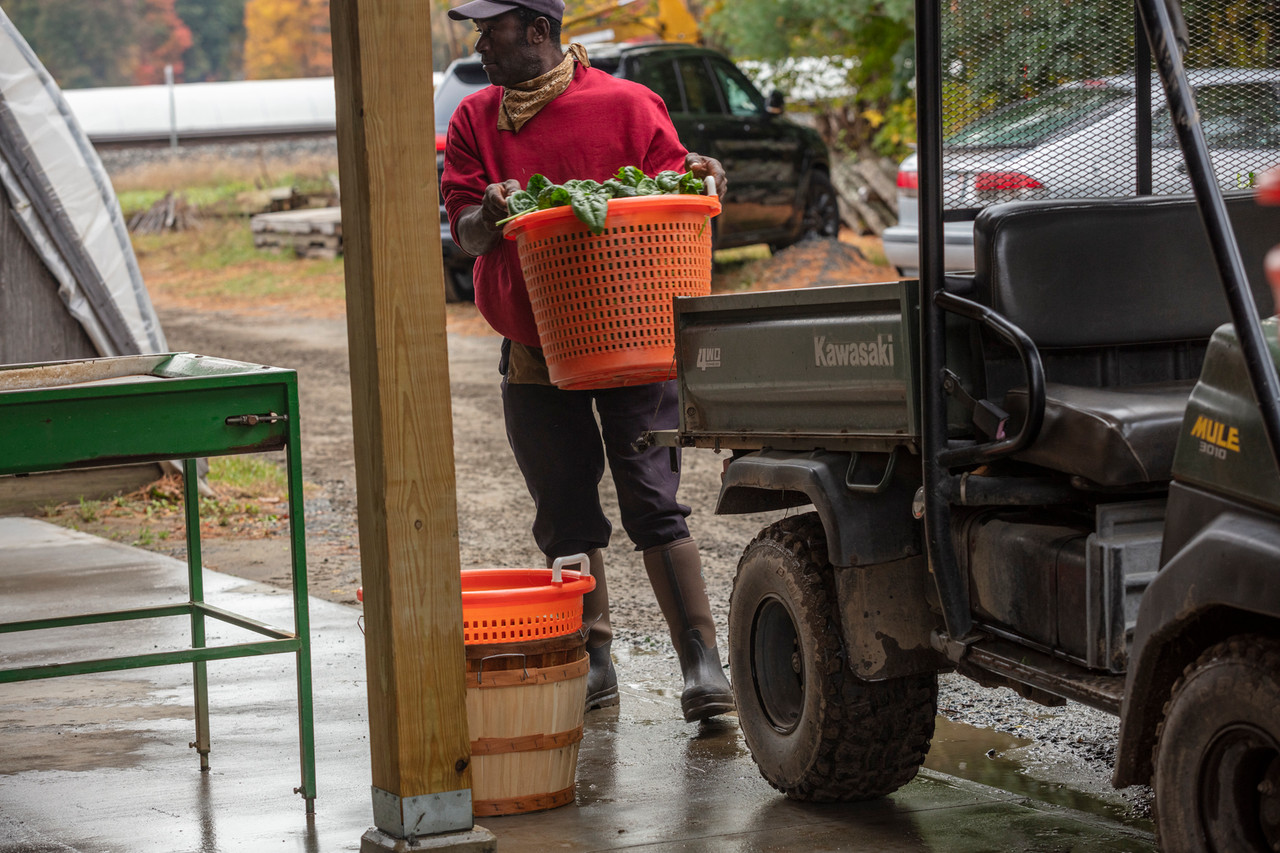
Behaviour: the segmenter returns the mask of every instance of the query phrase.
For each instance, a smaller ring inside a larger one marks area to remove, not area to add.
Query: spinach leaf
[[[636,195],[644,196],[662,194],[663,192],[657,182],[652,178],[646,177],[637,184],[636,191]]]
[[[531,176],[525,189],[532,195],[537,198],[543,190],[550,186],[554,186],[551,181],[541,174],[536,173]]]
[[[616,178],[621,184],[632,187],[636,186],[647,177],[640,168],[633,166],[624,166],[618,170]]]
[[[603,231],[607,215],[609,196],[607,191],[597,183],[595,189],[585,191],[580,187],[570,191],[572,209],[578,219],[588,226],[592,234],[599,235]]]
[[[507,201],[507,206],[509,213],[516,215],[538,209],[539,207],[537,198],[528,190],[522,190],[508,196]]]
[[[563,186],[548,184],[538,195],[536,201],[536,208],[541,210],[569,204],[571,200],[571,192]]]
[[[609,179],[604,182],[603,186],[609,192],[611,197],[616,198],[633,197],[637,195],[636,186],[623,183],[617,179]]]
[[[705,188],[703,179],[696,177],[691,170],[681,175],[678,190],[681,194],[689,194],[698,195],[703,194]]]
[[[654,179],[661,191],[665,193],[679,192],[681,173],[670,170],[665,170],[657,174]]]

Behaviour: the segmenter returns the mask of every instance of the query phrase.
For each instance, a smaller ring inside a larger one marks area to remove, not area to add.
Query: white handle
[[[584,552],[580,554],[556,558],[553,563],[552,569],[553,573],[553,583],[562,583],[562,568],[566,566],[582,565],[580,576],[585,577],[590,576],[590,562],[588,557]]]
[[[718,194],[714,178],[711,176],[704,177],[704,183],[706,191],[705,195],[712,197],[716,197]]]

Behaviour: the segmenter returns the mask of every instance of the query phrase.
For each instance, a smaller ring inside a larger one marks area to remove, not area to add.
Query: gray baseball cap
[[[498,0],[472,0],[448,11],[448,15],[452,20],[485,19],[495,17],[510,11],[519,6],[530,9],[557,22],[562,20],[565,7],[564,0],[517,0],[517,2],[498,2]]]

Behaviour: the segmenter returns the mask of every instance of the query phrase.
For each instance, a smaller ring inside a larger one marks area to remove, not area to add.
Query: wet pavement
[[[311,598],[318,792],[315,816],[309,819],[293,789],[299,783],[297,715],[291,655],[210,662],[211,771],[201,774],[193,749],[191,669],[182,665],[0,685],[0,853],[151,853],[223,853],[355,851],[372,820],[363,648],[358,609]],[[817,806],[788,802],[759,777],[732,717],[697,726],[681,721],[677,697],[652,686],[670,665],[665,659],[644,660],[622,649],[622,706],[588,715],[578,763],[576,803],[547,812],[478,820],[497,837],[499,851],[734,851],[1152,851],[1155,845],[1147,826],[1110,805],[1056,782],[1040,782],[1000,755],[1021,745],[1012,737],[941,721],[928,769],[895,795],[870,803]],[[32,520],[0,518],[0,622],[186,601],[185,566],[180,562]],[[0,636],[0,668],[185,647],[188,627],[183,617]],[[214,605],[276,625],[291,625],[290,595],[277,589],[215,572],[205,572],[206,599]],[[236,627],[210,631],[210,644],[248,640]]]

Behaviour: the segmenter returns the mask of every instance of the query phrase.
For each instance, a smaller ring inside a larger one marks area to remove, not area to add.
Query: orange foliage
[[[245,24],[246,36],[244,66],[247,79],[263,79],[326,76],[332,74],[332,53],[330,33],[328,0],[248,0],[245,7]]]
[[[184,66],[182,55],[193,43],[192,33],[175,11],[174,0],[143,0],[135,32],[137,41],[139,61],[133,71],[134,82],[140,85],[164,83],[164,69],[166,65],[173,65],[175,78],[180,79]]]

